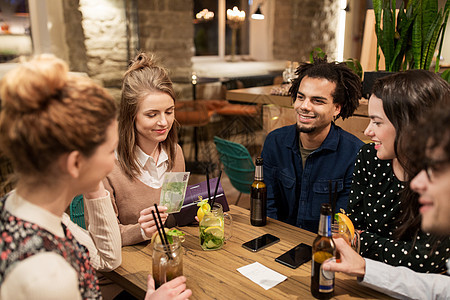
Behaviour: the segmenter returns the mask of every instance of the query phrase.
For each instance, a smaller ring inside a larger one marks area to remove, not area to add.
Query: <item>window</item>
[[[218,3],[218,0],[196,0],[194,3],[194,9],[193,13],[194,17],[194,32],[195,54],[197,56],[215,56],[219,55],[218,47],[219,43]]]
[[[30,34],[30,23],[28,5],[27,0],[0,0],[0,62],[7,62],[21,55],[29,55],[33,52]]]
[[[250,15],[250,6],[248,0],[194,0],[194,9],[193,13],[194,21],[194,34],[195,56],[218,56],[224,58],[225,55],[231,55],[232,35],[232,30],[226,23],[226,10],[237,6],[239,10],[243,10],[246,15],[246,19],[237,31],[235,54],[240,55],[249,55],[249,24],[248,19]],[[214,17],[210,18],[200,18],[208,12],[214,13]]]

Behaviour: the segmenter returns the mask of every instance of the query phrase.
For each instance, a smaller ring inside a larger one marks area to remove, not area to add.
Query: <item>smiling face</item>
[[[300,132],[307,133],[317,133],[329,129],[334,117],[338,115],[340,111],[340,106],[333,103],[333,97],[332,95],[336,87],[336,84],[325,79],[321,78],[311,78],[307,76],[302,79],[298,90],[296,99],[293,106],[297,114],[297,127]]]
[[[385,113],[383,107],[383,101],[374,95],[371,95],[369,100],[368,109],[370,120],[370,122],[364,133],[366,136],[370,137],[373,142],[375,142],[375,148],[377,151],[377,157],[384,160],[396,158],[394,147],[394,143],[396,135],[396,131],[393,125],[387,117]]]
[[[419,201],[421,206],[419,211],[422,216],[422,221],[421,225],[423,231],[437,234],[448,235],[450,234],[450,187],[450,165],[448,161],[441,158],[444,157],[442,149],[438,149],[429,155],[434,159],[430,159],[427,165],[427,170],[422,170],[410,183],[411,189],[420,194]]]
[[[164,141],[167,137],[169,132],[171,129],[174,122],[174,101],[169,94],[158,92],[147,95],[139,104],[135,124],[137,140],[137,144],[143,149],[145,149],[147,145],[154,145]]]

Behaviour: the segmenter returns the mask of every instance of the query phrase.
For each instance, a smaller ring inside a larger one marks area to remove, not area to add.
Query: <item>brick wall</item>
[[[99,0],[95,1],[87,0],[80,0],[80,10],[83,16],[82,23],[85,39],[84,45],[86,49],[88,74],[93,78],[102,81],[106,87],[115,87],[120,86],[123,73],[127,65],[127,47],[125,9],[123,0]]]
[[[329,59],[335,59],[336,43],[336,32],[338,17],[338,11],[339,5],[338,0],[275,0],[275,18],[273,50],[274,59],[297,61],[303,61],[308,60],[310,51],[316,47],[322,48],[328,55]]]
[[[87,66],[87,62],[86,49],[84,42],[85,38],[82,25],[82,15],[78,8],[79,8],[79,0],[68,0],[62,1],[63,9],[63,16],[65,25],[66,35],[66,41],[68,53],[67,54],[69,66],[72,71],[83,72],[88,72]]]
[[[124,0],[63,0],[63,10],[66,27],[66,41],[69,51],[68,56],[71,70],[85,72],[92,78],[103,84],[113,95],[116,99],[120,98],[121,81],[129,60],[140,50],[155,53],[160,63],[170,71],[170,75],[174,82],[178,97],[190,98],[192,89],[189,81],[192,67],[191,58],[194,54],[192,14],[193,0],[137,0],[136,4],[138,21],[137,26],[130,26],[132,32],[127,35],[126,17],[127,13]],[[134,35],[139,32],[139,50],[134,42]]]
[[[175,83],[175,88],[179,98],[192,98],[191,91],[190,79],[192,68],[191,58],[194,54],[194,44],[193,40],[194,30],[192,20],[193,0],[138,0],[139,24],[139,31],[140,45],[142,50],[152,52],[156,54],[163,66],[170,70],[170,76]]]

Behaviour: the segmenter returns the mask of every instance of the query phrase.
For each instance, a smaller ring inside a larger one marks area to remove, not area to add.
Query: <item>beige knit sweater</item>
[[[146,185],[137,179],[131,179],[123,172],[117,160],[113,170],[103,181],[106,189],[110,192],[113,206],[117,216],[122,240],[122,246],[137,244],[144,241],[142,236],[138,219],[140,215],[140,211],[155,204],[159,204],[160,194],[161,189],[156,189]],[[185,162],[181,147],[177,144],[175,163],[172,172],[185,172]],[[170,219],[165,223],[170,225]]]

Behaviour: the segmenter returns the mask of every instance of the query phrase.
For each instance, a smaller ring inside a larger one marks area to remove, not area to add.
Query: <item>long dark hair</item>
[[[441,100],[444,95],[450,91],[449,84],[436,74],[425,70],[410,70],[401,72],[378,79],[374,84],[372,92],[375,96],[382,100],[384,112],[396,130],[396,136],[394,142],[394,150],[397,158],[405,173],[406,182],[405,187],[400,194],[401,207],[401,211],[397,221],[398,227],[394,233],[394,238],[398,239],[415,240],[420,229],[421,218],[419,213],[418,194],[411,190],[409,185],[412,179],[418,172],[417,167],[414,166],[414,162],[408,155],[407,150],[400,141],[405,138],[409,124],[416,124],[422,116]]]
[[[129,67],[124,76],[122,87],[122,94],[119,112],[119,142],[117,150],[119,163],[121,167],[130,178],[134,178],[140,174],[140,169],[136,157],[136,133],[135,122],[139,103],[148,95],[155,92],[162,92],[167,94],[175,101],[175,92],[171,81],[166,70],[162,67],[156,64],[155,60],[152,56],[148,56],[144,53],[140,53],[130,62]],[[172,169],[175,162],[177,139],[177,123],[175,120],[166,139],[161,144],[165,151],[167,151],[169,160],[168,170]]]

